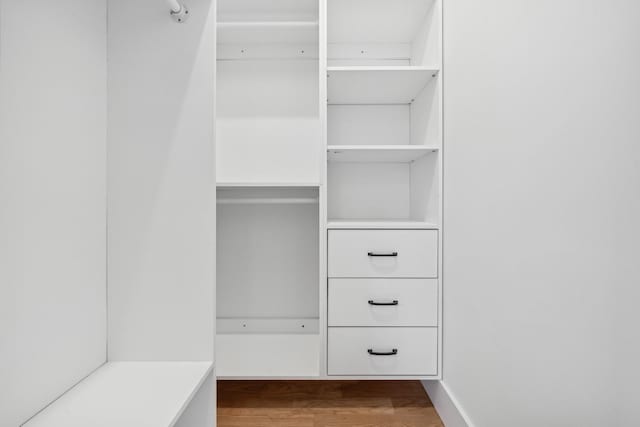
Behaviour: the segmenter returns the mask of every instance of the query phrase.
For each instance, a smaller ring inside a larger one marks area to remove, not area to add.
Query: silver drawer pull
[[[373,300],[369,300],[368,303],[369,305],[376,306],[396,306],[400,303],[399,302],[398,300],[394,300],[389,302],[377,302]]]
[[[369,355],[378,356],[391,356],[399,354],[397,349],[392,349],[391,351],[387,352],[383,352],[375,351],[372,349],[368,349],[368,353]]]

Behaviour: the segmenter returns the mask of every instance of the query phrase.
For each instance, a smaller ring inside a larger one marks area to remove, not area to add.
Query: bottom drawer
[[[429,327],[411,328],[394,327],[380,328],[358,328],[341,327],[328,329],[328,375],[360,376],[399,375],[431,376],[437,374],[437,363],[438,329]]]

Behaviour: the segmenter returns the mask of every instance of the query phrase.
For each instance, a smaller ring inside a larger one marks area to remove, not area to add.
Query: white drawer
[[[337,375],[370,376],[399,375],[432,376],[437,374],[437,328],[339,328],[333,327],[328,329],[328,375]]]
[[[438,230],[329,230],[328,237],[328,271],[329,277],[398,277],[436,278],[438,274]]]
[[[334,278],[329,280],[328,303],[328,318],[329,326],[438,326],[438,279],[398,279],[368,278],[364,279],[352,278]]]

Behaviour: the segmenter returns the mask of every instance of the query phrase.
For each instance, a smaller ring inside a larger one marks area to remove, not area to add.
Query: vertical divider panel
[[[438,305],[439,309],[438,318],[438,372],[442,377],[443,369],[443,316],[443,258],[444,206],[444,156],[445,152],[444,129],[444,82],[443,27],[443,0],[435,0],[435,5],[437,17],[439,23],[438,36],[438,58],[440,69],[440,73],[437,80],[438,88],[438,104],[439,110],[438,121],[440,130],[439,135],[440,150],[438,154],[439,188],[439,203],[438,210],[439,216],[438,221],[440,228],[438,242],[438,251],[439,255],[438,266],[439,271],[438,288]]]
[[[179,25],[171,19],[166,3],[155,0],[140,0],[125,2],[110,0],[108,14],[108,89],[109,93],[108,156],[108,354],[109,361],[213,361],[215,257],[215,170],[213,138],[216,0],[192,0],[188,3],[191,19]]]
[[[320,331],[321,339],[320,376],[327,376],[327,320],[328,310],[327,306],[328,296],[327,263],[327,222],[328,218],[327,195],[327,166],[328,122],[327,87],[327,51],[328,47],[327,36],[327,0],[319,0],[319,65],[320,69],[319,78],[319,106],[321,130],[321,152],[320,161],[321,181],[319,198],[320,216],[320,253],[320,274],[319,278],[320,302]]]

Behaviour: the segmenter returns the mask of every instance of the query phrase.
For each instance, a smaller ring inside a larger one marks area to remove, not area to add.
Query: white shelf
[[[142,426],[169,427],[173,426],[212,370],[213,362],[110,362],[101,367],[25,424],[28,427],[136,427]]]
[[[216,184],[217,188],[285,188],[294,188],[309,187],[311,188],[320,186],[320,183],[300,182],[234,182],[217,182]]]
[[[216,337],[216,373],[218,378],[269,378],[273,377],[290,378],[301,378],[318,377],[320,373],[320,336],[316,334],[230,334],[218,333]]]
[[[298,44],[313,43],[318,41],[319,33],[319,25],[317,21],[246,21],[242,22],[218,22],[217,27],[218,44],[274,44],[283,43],[290,44],[294,43]]]
[[[380,66],[362,67],[352,66],[350,67],[328,67],[328,104],[334,104],[410,104],[428,83],[432,79],[439,73],[438,67],[396,66]]]
[[[333,162],[369,162],[373,163],[388,162],[402,163],[411,162],[427,155],[437,152],[439,148],[417,145],[333,145],[328,147],[328,161]]]
[[[338,219],[334,220],[329,220],[327,226],[328,229],[440,229],[437,224],[427,222],[406,220],[396,220],[378,219],[374,220],[370,219]]]

